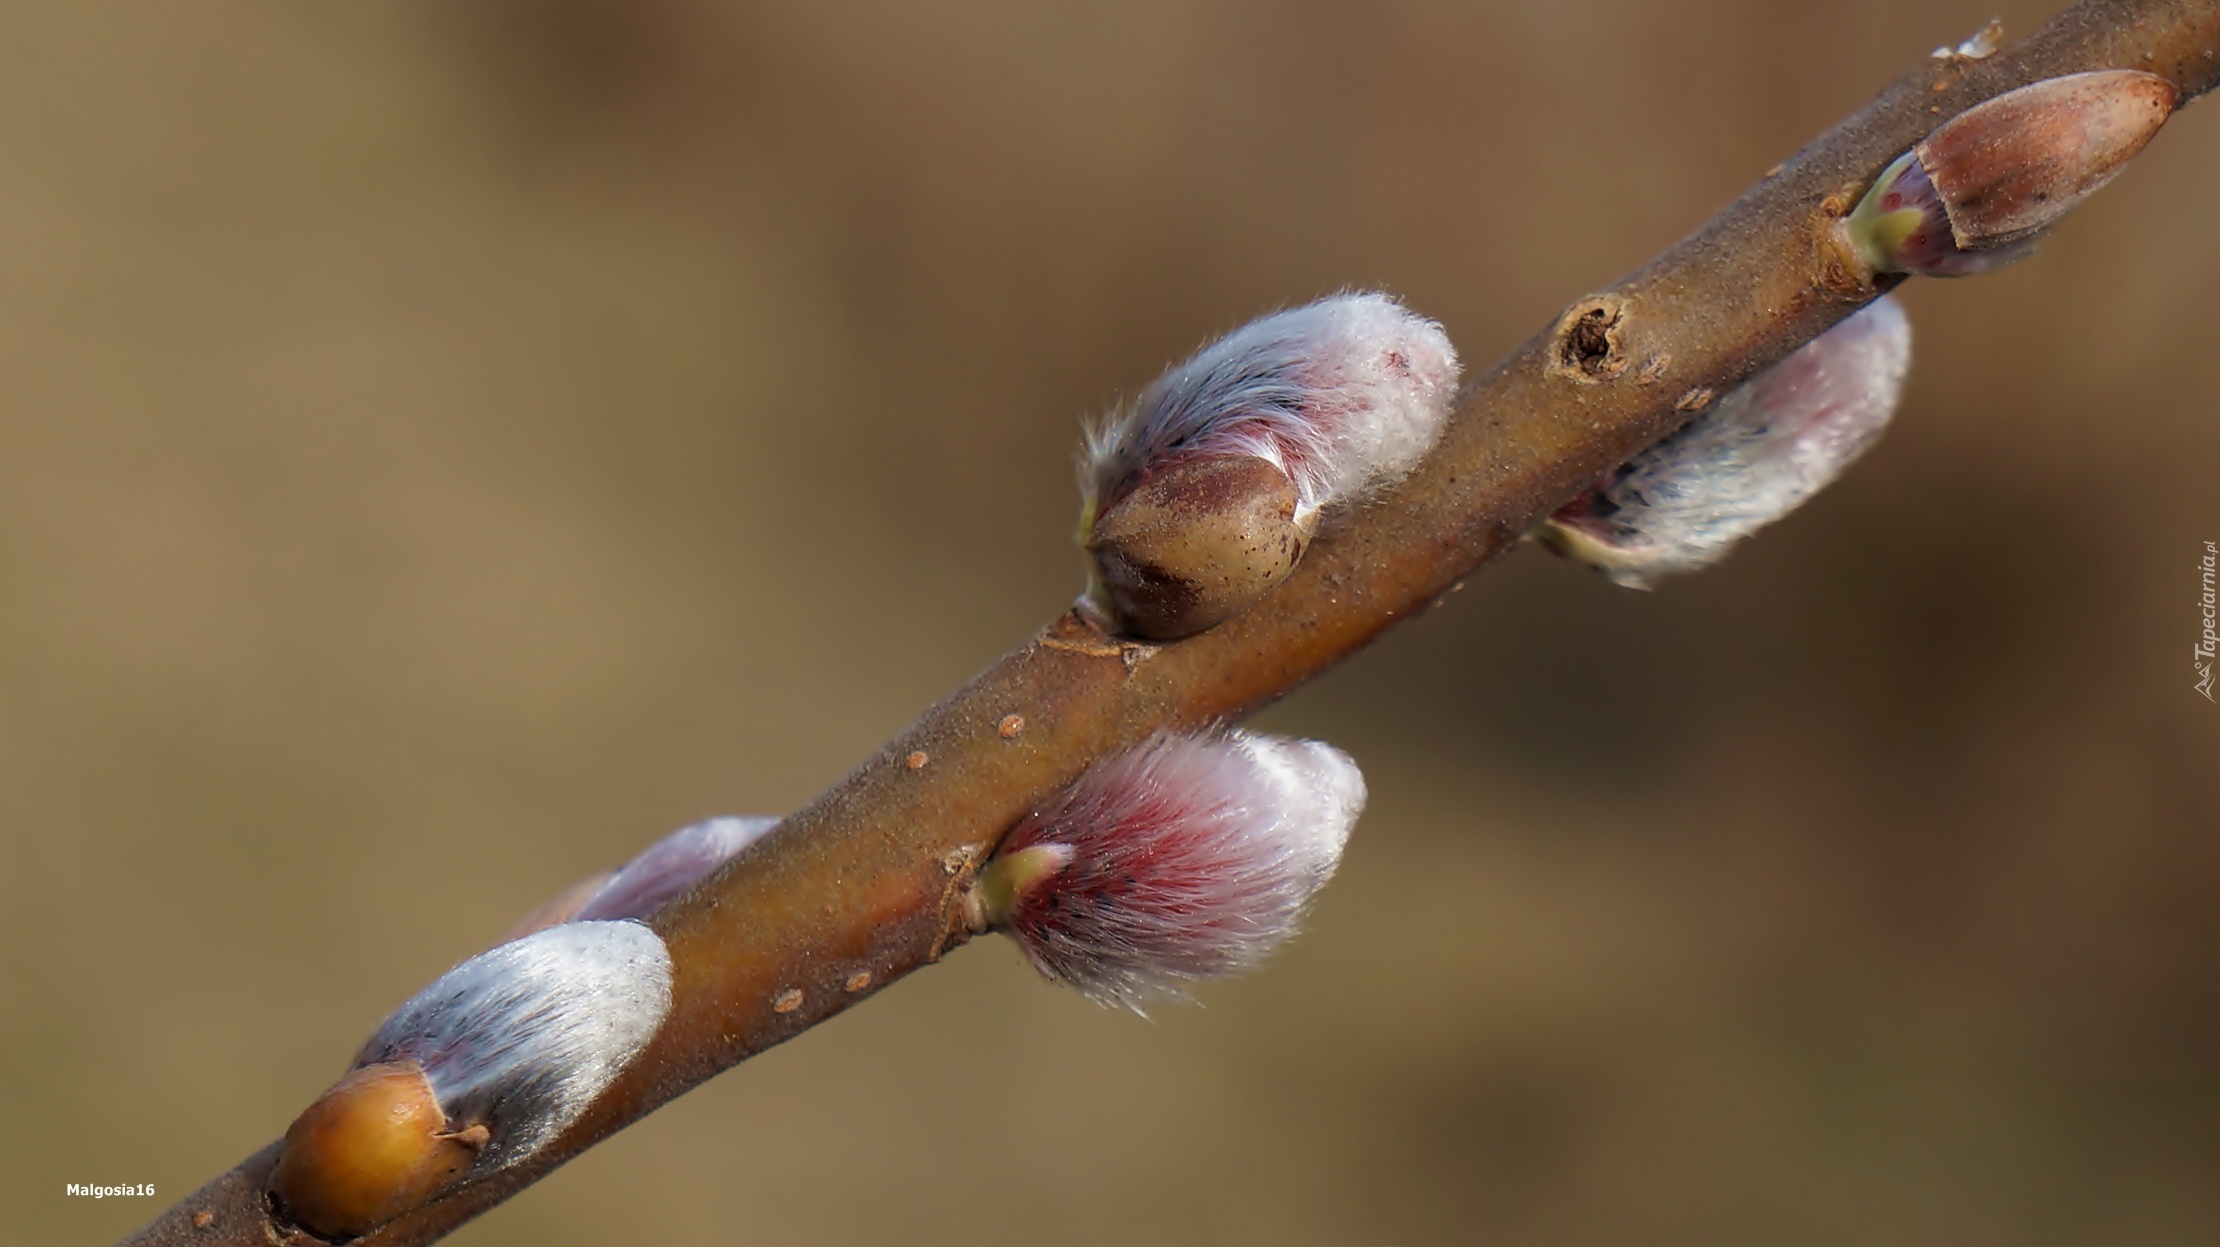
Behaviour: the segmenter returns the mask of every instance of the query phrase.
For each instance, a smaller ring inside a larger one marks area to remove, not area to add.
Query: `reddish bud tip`
[[[2054,77],[2000,95],[1955,116],[1887,167],[1843,224],[1854,246],[1876,272],[1955,276],[1987,271],[2026,256],[2039,235],[2112,178],[2148,143],[2178,103],[2178,90],[2164,78],[2134,70],[2108,70]]]
[[[1185,984],[1254,967],[1292,934],[1313,893],[1331,876],[1366,795],[1361,775],[1349,757],[1325,744],[1233,732],[1198,736],[1167,736],[1098,764],[1012,831],[975,886],[970,905],[976,926],[1009,930],[1043,976],[1072,985],[1098,1002],[1136,1008],[1150,994],[1178,994]]]
[[[1885,296],[1760,373],[1671,437],[1642,453],[1553,515],[1538,535],[1556,552],[1597,568],[1622,586],[1648,589],[1663,575],[1702,568],[1720,559],[1734,543],[1789,513],[1845,470],[1882,433],[1899,400],[1910,357],[1910,325],[1898,302]]]
[[[1457,380],[1456,355],[1438,325],[1410,313],[1383,294],[1348,294],[1262,318],[1211,345],[1155,382],[1132,408],[1090,432],[1082,455],[1082,541],[1095,563],[1094,603],[1120,628],[1154,640],[1192,635],[1244,609],[1287,576],[1313,533],[1416,465],[1439,436]]]
[[[2179,92],[2167,79],[2136,70],[2108,70],[2055,77],[1997,96],[1952,118],[1914,149],[1947,212],[1956,244],[1965,251],[2001,245],[2043,230],[2112,178],[2151,140],[2178,102]]]
[[[1876,273],[1907,274],[1940,277],[1966,276],[1992,271],[2025,258],[2034,251],[2035,237],[1984,249],[1963,249],[1957,245],[1944,204],[1915,152],[1906,152],[1885,169],[1873,188],[1843,224],[1855,248]]]

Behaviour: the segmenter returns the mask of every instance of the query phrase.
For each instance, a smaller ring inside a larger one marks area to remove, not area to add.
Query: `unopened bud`
[[[1157,641],[1193,635],[1241,612],[1286,578],[1315,534],[1418,463],[1441,434],[1459,371],[1454,350],[1439,327],[1380,294],[1344,294],[1257,320],[1211,345],[1155,381],[1132,408],[1089,433],[1082,458],[1083,511],[1080,538],[1095,564],[1089,600],[1119,630]]]
[[[670,1009],[671,959],[660,937],[638,922],[572,921],[499,946],[457,965],[389,1016],[358,1055],[354,1070],[306,1111],[289,1132],[270,1188],[282,1210],[301,1227],[335,1240],[362,1234],[447,1190],[528,1158],[567,1128],[652,1038]]]
[[[1230,731],[1197,736],[1166,736],[1098,764],[1014,829],[977,879],[966,904],[974,928],[1008,930],[1044,977],[1070,984],[1097,1002],[1137,1009],[1150,994],[1178,994],[1187,983],[1253,968],[1293,933],[1314,892],[1331,876],[1366,796],[1362,776],[1349,756],[1325,744]]]
[[[413,1062],[374,1064],[354,1070],[315,1102],[288,1128],[272,1183],[285,1218],[329,1240],[359,1236],[454,1186],[472,1167],[489,1132],[482,1124],[453,1131],[422,1067]]]
[[[1905,153],[1890,164],[1844,224],[1860,255],[1875,273],[1947,277],[1975,275],[2007,266],[2033,254],[2037,240],[2034,236],[1980,249],[1963,249],[1954,240],[1946,208],[1915,151]]]
[[[2179,91],[2165,78],[2135,70],[2106,70],[2049,78],[1996,97],[1955,116],[1887,167],[1844,223],[1852,243],[1874,272],[1951,276],[1987,271],[2027,255],[2040,234],[2113,177],[2146,145],[2178,103]]]
[[[1838,476],[1876,440],[1897,406],[1910,361],[1910,325],[1896,300],[1884,296],[1751,379],[1675,434],[1626,463],[1552,516],[1538,533],[1545,544],[1566,557],[1595,566],[1620,586],[1648,589],[1664,575],[1698,569],[1719,560],[1734,543],[1789,513]]]

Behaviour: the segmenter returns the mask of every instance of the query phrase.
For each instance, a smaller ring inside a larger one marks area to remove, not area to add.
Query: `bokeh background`
[[[1991,0],[1404,3],[389,3],[143,2],[0,7],[0,1243],[104,1244],[264,1143],[328,1082],[383,1012],[554,890],[700,815],[791,809],[1062,606],[1079,585],[1069,464],[1076,423],[1247,316],[1349,285],[1387,287],[1443,321],[1475,367],[1683,233],[1905,66],[1991,17]],[[2201,543],[2220,539],[2220,111],[2193,107],[2029,264],[1986,280],[1910,288],[1919,356],[1900,424],[1847,481],[1712,573],[1637,596],[1527,549],[1261,720],[1354,751],[1376,795],[1309,933],[1268,971],[1141,1022],[1040,985],[1003,943],[982,943],[670,1106],[457,1236],[462,1244],[2193,1243],[2220,1221],[2220,711],[2190,691]],[[63,1183],[157,1183],[157,1201],[64,1199]],[[2005,3],[2007,27],[2027,31],[2049,5]]]

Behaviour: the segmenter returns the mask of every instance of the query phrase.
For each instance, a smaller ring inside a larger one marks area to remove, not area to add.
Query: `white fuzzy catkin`
[[[1640,455],[1552,517],[1541,536],[1557,552],[1597,567],[1618,585],[1647,589],[1664,575],[1698,569],[1718,561],[1734,543],[1788,514],[1839,475],[1877,440],[1898,404],[1910,361],[1911,325],[1896,300],[1884,296],[1751,379],[1676,434]]]
[[[447,972],[392,1014],[359,1053],[355,1066],[410,1060],[420,1063],[450,1120],[486,1123],[492,1135],[471,1171],[479,1175],[507,1167],[533,1154],[573,1122],[654,1036],[671,1007],[671,958],[661,938],[643,924],[633,921],[577,921],[554,926],[478,954]]]
[[[1312,896],[1332,875],[1366,796],[1362,775],[1347,754],[1321,743],[1230,731],[1200,735],[1165,736],[1098,764],[1012,832],[1000,854],[1045,846],[1055,867],[1020,893],[1002,922],[1044,976],[1068,983],[1096,1001],[1136,1009],[1151,994],[1179,995],[1186,983],[1251,969],[1293,934]]]
[[[1330,508],[1355,500],[1409,472],[1437,441],[1455,393],[1459,368],[1454,350],[1439,324],[1410,312],[1384,293],[1345,293],[1258,319],[1218,340],[1153,383],[1130,408],[1089,431],[1082,458],[1081,483],[1089,516],[1106,509],[1151,473],[1177,461],[1216,455],[1249,455],[1272,462],[1297,485],[1297,521],[1309,525]]]
[[[643,918],[681,893],[778,824],[777,817],[720,816],[691,824],[656,842],[614,873],[581,907],[573,920]]]

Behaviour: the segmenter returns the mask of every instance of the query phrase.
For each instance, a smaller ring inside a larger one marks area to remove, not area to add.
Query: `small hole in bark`
[[[1589,299],[1569,310],[1560,322],[1550,370],[1583,381],[1597,381],[1616,377],[1628,367],[1630,361],[1619,340],[1625,317],[1625,300],[1607,295]]]
[[[1608,331],[1612,323],[1609,313],[1602,308],[1590,309],[1577,320],[1565,339],[1565,358],[1567,363],[1591,374],[1598,373],[1611,352]]]

